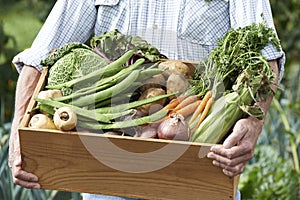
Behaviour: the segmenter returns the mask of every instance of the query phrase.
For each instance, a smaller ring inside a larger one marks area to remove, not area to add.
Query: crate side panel
[[[213,166],[210,160],[205,156],[209,150],[209,146],[191,145],[176,143],[172,143],[168,144],[161,142],[114,138],[109,139],[103,136],[78,134],[60,133],[56,131],[49,132],[37,131],[26,129],[20,129],[20,135],[23,163],[23,168],[27,171],[37,174],[41,185],[43,189],[59,190],[94,193],[151,199],[198,199],[200,194],[202,199],[233,199],[233,180],[224,175],[219,168]]]

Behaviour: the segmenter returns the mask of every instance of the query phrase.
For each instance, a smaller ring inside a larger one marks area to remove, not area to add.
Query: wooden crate
[[[42,189],[92,193],[150,199],[207,199],[234,199],[239,177],[230,178],[222,173],[221,169],[212,165],[212,161],[206,157],[211,145],[207,144],[151,139],[146,139],[118,136],[109,136],[93,133],[65,132],[54,130],[28,128],[28,123],[36,103],[34,99],[44,86],[47,73],[47,69],[45,69],[39,81],[36,89],[21,123],[19,130],[22,159],[22,168],[37,175]]]

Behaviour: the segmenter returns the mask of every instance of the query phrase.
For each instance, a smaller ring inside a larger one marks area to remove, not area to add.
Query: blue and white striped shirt
[[[268,0],[58,0],[43,26],[30,48],[16,55],[13,61],[19,72],[24,64],[34,66],[41,72],[40,61],[49,55],[49,53],[52,49],[56,49],[69,42],[85,42],[93,32],[96,36],[106,31],[117,29],[124,34],[135,35],[139,35],[150,43],[158,48],[161,53],[172,59],[177,59],[194,61],[198,61],[206,57],[209,53],[216,45],[217,39],[221,37],[231,28],[243,27],[252,23],[260,23],[263,19],[261,16],[262,13],[269,27],[274,28],[272,14]],[[284,67],[285,57],[283,51],[276,51],[272,46],[268,46],[262,51],[268,60],[279,59],[280,73],[281,77]]]

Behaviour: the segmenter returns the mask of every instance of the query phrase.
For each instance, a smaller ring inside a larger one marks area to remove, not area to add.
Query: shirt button
[[[153,29],[158,29],[158,25],[157,24],[153,24]]]

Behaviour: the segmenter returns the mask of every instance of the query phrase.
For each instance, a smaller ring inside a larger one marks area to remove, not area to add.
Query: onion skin
[[[156,128],[150,126],[146,126],[142,128],[139,133],[136,134],[135,137],[144,138],[158,138],[158,136]]]
[[[159,139],[174,140],[187,141],[189,140],[190,130],[188,125],[184,120],[183,116],[179,114],[175,113],[174,115],[170,116],[171,117],[167,119],[160,123],[157,130],[158,136]]]
[[[113,135],[122,136],[123,133],[122,132],[112,131],[106,131],[108,132],[104,132],[103,135]]]

